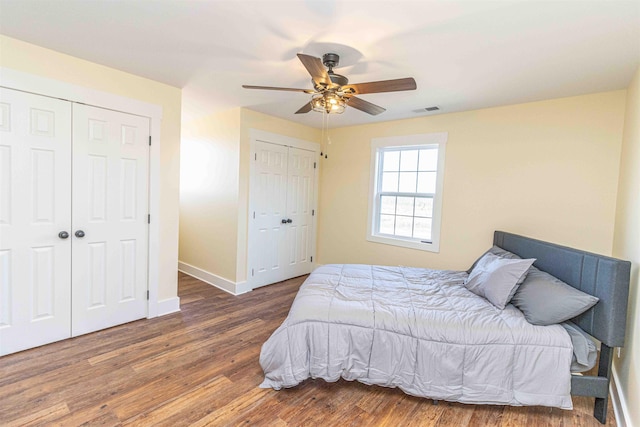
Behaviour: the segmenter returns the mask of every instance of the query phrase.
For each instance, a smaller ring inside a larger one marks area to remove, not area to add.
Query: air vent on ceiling
[[[439,111],[440,109],[440,107],[436,106],[432,106],[430,107],[426,107],[425,110],[430,112],[433,111]]]

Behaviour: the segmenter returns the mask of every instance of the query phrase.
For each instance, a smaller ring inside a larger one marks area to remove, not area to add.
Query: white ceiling
[[[323,119],[319,113],[293,115],[311,96],[303,93],[248,90],[240,88],[242,84],[311,88],[310,77],[295,55],[299,52],[319,57],[328,52],[341,54],[341,65],[336,71],[349,77],[351,84],[413,76],[418,86],[417,91],[362,95],[364,99],[388,109],[375,118],[353,108],[330,118],[333,127],[429,115],[423,108],[437,104],[445,113],[626,88],[640,63],[640,1],[406,1],[304,0],[295,1],[77,0],[0,0],[0,33],[101,64],[183,88],[183,121],[209,113],[241,106],[319,128]]]

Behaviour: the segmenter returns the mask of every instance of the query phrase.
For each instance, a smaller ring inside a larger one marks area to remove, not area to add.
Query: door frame
[[[319,185],[320,157],[320,144],[318,143],[251,128],[249,131],[250,137],[250,167],[249,196],[248,211],[247,215],[248,221],[247,246],[247,287],[251,290],[255,289],[254,277],[252,274],[252,268],[254,261],[254,253],[251,248],[251,244],[255,238],[255,231],[253,226],[254,200],[252,196],[255,186],[255,157],[257,154],[256,143],[260,142],[312,151],[315,155],[315,162],[317,166],[314,170],[313,203],[313,207],[315,214],[312,221],[311,248],[312,257],[316,257],[316,249]],[[312,261],[311,266],[312,272],[316,264],[316,261]]]
[[[147,283],[149,294],[147,313],[147,318],[152,318],[165,313],[159,313],[159,264],[160,255],[159,251],[160,221],[160,152],[161,136],[160,132],[163,110],[161,106],[134,99],[31,74],[5,67],[0,67],[0,86],[12,89],[35,94],[122,112],[150,118],[150,131],[152,142],[149,152],[149,213],[154,220],[149,223],[148,242],[148,268]]]

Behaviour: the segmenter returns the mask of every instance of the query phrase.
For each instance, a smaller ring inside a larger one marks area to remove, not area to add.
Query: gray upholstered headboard
[[[622,347],[624,343],[630,276],[630,262],[616,259],[500,231],[495,231],[494,236],[494,244],[523,258],[537,258],[534,266],[556,277],[577,289],[600,298],[599,302],[591,309],[572,320],[588,333],[610,347]]]

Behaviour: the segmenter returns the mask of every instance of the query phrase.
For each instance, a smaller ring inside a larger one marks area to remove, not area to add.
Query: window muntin
[[[372,140],[372,187],[370,195],[368,240],[378,242],[438,252],[439,248],[439,239],[442,181],[444,162],[444,151],[447,133],[416,135],[404,137],[380,138]]]

